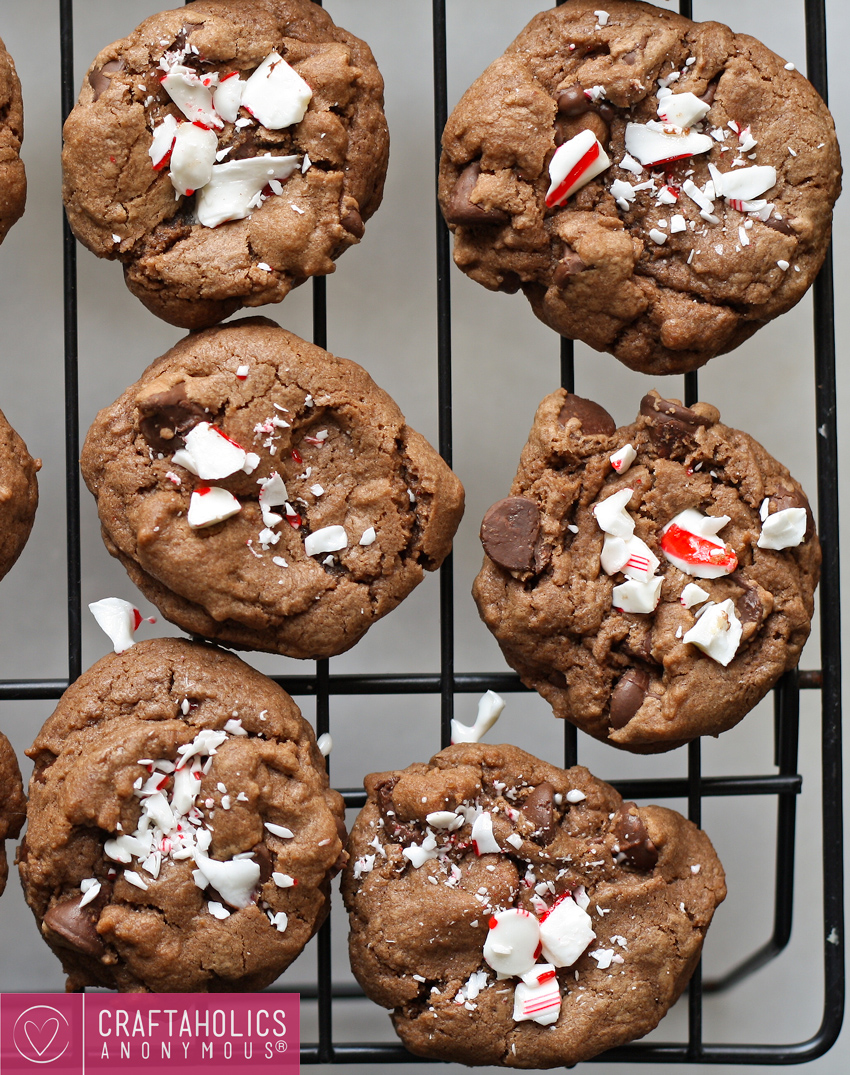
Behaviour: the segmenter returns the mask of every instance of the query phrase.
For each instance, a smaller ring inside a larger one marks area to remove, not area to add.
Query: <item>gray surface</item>
[[[58,3],[46,0],[0,5],[0,32],[17,63],[24,89],[27,131],[24,152],[30,184],[28,210],[0,250],[3,358],[0,406],[43,463],[40,509],[30,545],[0,589],[0,648],[3,679],[66,675]],[[329,284],[329,347],[362,363],[397,400],[413,426],[436,442],[436,401],[430,6],[425,0],[327,0],[335,19],[370,42],[385,77],[392,148],[386,202],[368,227],[364,243],[345,254]],[[479,621],[468,591],[481,557],[477,531],[483,511],[506,491],[538,401],[558,384],[557,339],[534,318],[522,297],[489,294],[453,270],[455,468],[467,487],[468,509],[456,543],[458,669],[504,671],[498,648]],[[795,924],[790,946],[778,961],[729,993],[705,1000],[705,1041],[795,1042],[815,1034],[822,1006],[820,894],[818,696],[808,691],[803,710]],[[796,310],[766,328],[736,353],[713,360],[700,376],[700,396],[718,405],[726,422],[746,429],[789,466],[815,499],[810,306],[805,299]],[[120,268],[79,250],[81,428],[182,334],[148,314],[123,286]],[[772,849],[775,821],[771,804],[751,799],[706,802],[704,822],[727,869],[730,894],[715,921],[705,951],[706,974],[727,969],[767,938],[772,910]],[[436,698],[333,699],[333,776],[339,786],[358,786],[365,772],[423,759],[439,747]],[[434,671],[438,666],[437,578],[431,576],[392,616],[375,626],[356,650],[332,662],[332,671]],[[453,43],[449,51],[450,104],[543,4],[514,0],[457,0],[448,4]],[[13,875],[0,905],[0,990],[61,990],[59,967],[34,928]],[[756,36],[804,69],[802,0],[698,2],[696,18],[716,17]],[[681,395],[680,379],[648,379],[578,346],[577,389],[605,405],[621,423],[632,419],[640,395],[655,384],[665,394]],[[764,704],[737,728],[704,746],[705,774],[770,772],[770,712]],[[95,52],[161,6],[150,0],[88,0],[75,6],[78,80]],[[498,736],[552,760],[561,757],[562,730],[539,697],[511,697]],[[100,542],[93,503],[83,492],[84,603],[112,595],[136,601],[136,593]],[[603,778],[685,774],[685,753],[634,759],[582,739],[579,757]],[[841,139],[850,124],[850,73],[842,52],[850,31],[850,10],[838,0],[829,0],[831,99]],[[393,1040],[386,1013],[363,1001],[337,1007],[336,1023],[339,1040]],[[0,705],[0,724],[22,754],[52,706],[27,702]],[[301,335],[310,335],[309,287],[262,311]],[[836,292],[848,294],[848,201],[843,200],[836,216]],[[846,1031],[834,1051],[808,1067],[819,1074],[846,1070],[850,1048]],[[85,666],[107,651],[108,642],[85,614]],[[682,1039],[687,1028],[682,1004],[655,1032],[660,1041]],[[340,976],[347,974],[343,919],[336,907],[335,960]],[[284,980],[303,981],[313,974],[312,946]],[[261,670],[304,671],[295,661],[256,657]],[[848,374],[839,369],[839,414],[848,414]],[[848,339],[848,305],[838,302],[838,344]],[[461,695],[457,714],[471,720],[476,699]],[[815,638],[803,655],[802,668],[819,666]],[[315,1037],[309,1006],[305,1005],[304,1040]],[[175,633],[163,622],[139,634]],[[596,1071],[623,1071],[622,1066],[602,1065]]]

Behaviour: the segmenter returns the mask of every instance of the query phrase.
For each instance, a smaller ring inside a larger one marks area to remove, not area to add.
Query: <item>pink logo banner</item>
[[[1,994],[0,999],[0,1075],[41,1072],[45,1075],[95,1075],[108,1072],[123,1075],[152,1075],[172,1067],[183,1075],[197,1075],[227,1068],[241,1072],[274,1071],[276,1075],[296,1075],[300,1070],[300,994],[169,994],[123,995],[90,993],[86,994]]]

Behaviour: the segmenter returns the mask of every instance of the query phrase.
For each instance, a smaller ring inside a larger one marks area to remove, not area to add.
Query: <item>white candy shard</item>
[[[452,735],[451,743],[477,743],[496,722],[505,706],[504,700],[492,690],[488,690],[479,701],[477,714],[475,722],[471,727],[462,724],[458,721],[453,719],[451,723]]]
[[[504,976],[520,976],[531,970],[535,962],[536,954],[541,937],[541,927],[536,917],[520,907],[497,912],[490,920],[490,928],[483,950],[484,959],[496,972]]]
[[[687,224],[685,218],[680,214],[673,214],[670,219],[670,233],[675,234],[683,232],[687,230]]]
[[[746,201],[756,199],[776,185],[777,177],[776,169],[772,166],[765,165],[739,168],[734,171],[719,173],[713,176],[715,191],[718,197],[723,197],[730,201]]]
[[[179,194],[189,196],[210,181],[219,142],[214,131],[193,123],[183,123],[177,130],[173,145],[169,174],[174,188]]]
[[[421,845],[413,844],[402,850],[403,857],[407,858],[416,869],[420,868],[426,862],[436,858],[438,854],[436,837],[429,831]]]
[[[551,1025],[556,1022],[560,1014],[561,1000],[560,990],[555,969],[548,964],[540,964],[523,976],[523,980],[515,987],[513,1017],[514,1021],[532,1020],[543,1026]]]
[[[293,887],[296,881],[289,875],[285,873],[275,871],[272,874],[272,879],[275,885],[280,888],[286,888]]]
[[[359,544],[362,546],[368,546],[374,543],[376,539],[376,532],[374,527],[368,527],[363,533],[360,539]]]
[[[601,564],[606,573],[610,575],[621,571],[629,578],[642,583],[649,582],[661,562],[641,539],[633,535],[625,539],[606,534],[601,557]]]
[[[671,130],[664,128],[664,125],[651,121],[647,124],[628,123],[626,127],[625,144],[627,152],[646,166],[709,152],[714,143],[710,137],[693,131],[683,132],[677,128]]]
[[[737,566],[737,557],[732,549],[717,537],[718,532],[731,520],[728,516],[707,516],[695,509],[687,509],[670,520],[661,531],[661,546],[667,560],[683,572],[697,578],[713,579],[730,574]]]
[[[614,470],[621,474],[625,473],[630,467],[636,458],[637,453],[633,446],[629,443],[617,452],[610,456],[609,460]]]
[[[194,70],[178,64],[172,67],[162,80],[163,87],[177,106],[191,123],[199,123],[205,127],[219,129],[223,127],[223,121],[215,112],[212,93]]]
[[[557,901],[540,924],[540,936],[543,956],[550,963],[557,967],[571,966],[581,955],[596,936],[593,930],[590,915],[572,898],[565,896]]]
[[[190,528],[198,529],[224,521],[237,513],[241,510],[241,503],[228,491],[219,487],[209,487],[194,491],[191,496],[189,509],[187,515],[187,521]]]
[[[288,924],[288,915],[282,911],[270,916],[270,922],[279,932],[283,933],[286,931]]]
[[[174,115],[168,114],[158,126],[154,129],[152,143],[148,151],[154,168],[158,169],[162,167],[173,147],[178,127],[178,123]]]
[[[331,752],[333,744],[331,735],[328,733],[324,733],[317,739],[317,746],[322,756],[327,757]]]
[[[257,480],[260,486],[259,501],[264,524],[268,527],[272,527],[283,520],[283,516],[272,511],[271,508],[285,505],[289,499],[289,496],[284,481],[277,472],[272,472],[268,478]]]
[[[501,849],[493,834],[492,820],[490,812],[483,812],[475,821],[472,827],[471,838],[477,854],[481,855],[489,853],[500,853]]]
[[[714,203],[713,199],[709,197],[691,180],[687,179],[682,185],[682,191],[704,212],[711,213],[714,207]]]
[[[246,83],[240,80],[238,72],[234,72],[220,81],[213,94],[213,102],[216,112],[224,121],[232,123],[236,121],[242,101],[243,91]]]
[[[621,489],[610,496],[593,508],[593,512],[601,529],[606,533],[616,537],[627,538],[631,537],[634,531],[635,523],[626,510],[626,506],[632,498],[634,490],[630,489]]]
[[[641,582],[631,579],[613,588],[612,595],[612,603],[615,608],[625,612],[647,614],[653,612],[659,603],[663,580],[662,576],[650,577],[647,582]]]
[[[89,604],[89,609],[99,625],[112,641],[114,653],[122,653],[134,644],[133,634],[143,620],[137,609],[129,602],[116,598],[107,598]]]
[[[215,227],[227,221],[244,219],[249,215],[264,187],[273,179],[281,180],[289,177],[298,165],[298,156],[292,155],[279,157],[265,156],[225,162],[213,166],[211,180],[197,192],[196,212],[200,223],[208,227]]]
[[[627,212],[636,198],[637,193],[634,187],[626,181],[620,179],[616,179],[611,182],[610,190],[612,195],[621,209]]]
[[[446,829],[453,831],[461,827],[464,823],[464,818],[451,811],[435,811],[426,815],[426,820],[429,825],[436,829]]]
[[[89,878],[81,881],[80,887],[83,894],[78,905],[81,908],[94,900],[101,890],[101,883],[94,878]]]
[[[799,546],[804,540],[807,524],[807,514],[804,508],[797,507],[784,509],[769,515],[763,522],[762,529],[757,542],[758,548],[777,550]]]
[[[742,625],[737,615],[733,601],[728,599],[718,604],[711,602],[703,607],[693,628],[684,635],[683,642],[693,644],[718,663],[726,667],[735,655],[742,636]]]
[[[691,127],[695,123],[704,118],[708,113],[710,106],[691,92],[670,93],[658,102],[657,113],[662,122],[672,124],[682,129]]]
[[[225,920],[231,916],[231,912],[226,909],[222,904],[216,901],[209,901],[207,905],[209,913],[219,920]]]
[[[311,556],[338,551],[347,547],[349,543],[346,532],[342,526],[334,525],[317,530],[305,537],[305,552],[307,556]]]
[[[563,203],[574,193],[610,166],[611,161],[591,130],[584,130],[558,147],[549,164],[550,186],[546,196],[546,205],[550,207]],[[580,174],[575,174],[569,184],[565,185],[566,181],[581,164]]]
[[[299,122],[303,119],[312,96],[312,89],[277,52],[272,52],[253,73],[244,85],[241,103],[262,125],[271,130],[279,130]]]
[[[137,872],[126,870],[123,874],[124,879],[132,885],[144,891],[148,890],[148,885]]]
[[[686,608],[690,608],[709,599],[709,593],[695,583],[689,583],[683,588],[680,601]]]
[[[184,438],[185,446],[174,453],[172,461],[204,480],[221,480],[244,469],[246,461],[246,452],[241,446],[209,422],[201,422],[188,432]]]
[[[608,969],[614,957],[614,949],[599,949],[588,954],[596,960],[600,970]]]
[[[196,850],[194,856],[197,867],[205,879],[222,897],[225,903],[237,909],[247,907],[252,901],[253,892],[259,881],[260,875],[260,865],[251,858],[236,858],[226,861],[215,860]]]
[[[275,836],[286,839],[294,839],[294,834],[289,828],[265,821],[264,827]]]

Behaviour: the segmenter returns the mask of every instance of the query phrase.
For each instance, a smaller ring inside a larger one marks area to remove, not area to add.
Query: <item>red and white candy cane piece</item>
[[[705,117],[711,107],[691,92],[669,94],[661,99],[657,107],[657,114],[662,122],[672,124],[683,129],[688,128]]]
[[[178,127],[172,149],[169,174],[175,191],[182,195],[191,196],[196,189],[205,185],[210,180],[218,146],[218,138],[214,131],[194,123],[184,123]]]
[[[585,130],[558,147],[549,164],[550,186],[546,196],[546,206],[550,208],[563,203],[574,193],[610,166],[611,161],[591,130]]]
[[[173,456],[173,462],[206,481],[223,479],[242,470],[246,464],[246,452],[237,442],[209,422],[201,422],[184,436],[184,447],[176,451]]]
[[[219,487],[206,487],[195,490],[192,494],[187,515],[187,521],[190,528],[199,529],[224,521],[237,513],[241,510],[241,504],[229,491]]]
[[[513,1018],[516,1022],[530,1020],[544,1026],[556,1022],[560,1013],[561,995],[555,968],[548,964],[543,964],[534,967],[531,971],[524,975],[522,981],[515,988]]]
[[[238,71],[234,71],[221,79],[213,94],[213,104],[218,115],[227,122],[232,123],[236,121],[242,101],[242,95],[246,83],[240,80]]]
[[[658,559],[641,539],[633,535],[627,538],[616,537],[606,534],[601,557],[601,564],[606,573],[610,575],[622,571],[627,577],[643,583],[648,582],[660,564]]]
[[[211,90],[205,85],[195,71],[182,65],[174,65],[162,79],[162,84],[168,94],[187,119],[191,122],[198,122],[207,127],[219,129],[224,126],[222,119],[216,114]]]
[[[714,144],[712,137],[692,131],[684,132],[680,129],[666,130],[662,124],[650,120],[649,124],[628,123],[626,127],[625,144],[627,152],[645,166],[663,165],[681,159],[708,152]]]
[[[245,84],[242,93],[241,103],[266,129],[277,130],[298,123],[303,119],[312,96],[312,90],[300,75],[276,52],[272,52],[252,74]]]
[[[528,911],[521,908],[511,908],[497,913],[490,918],[488,935],[484,945],[483,956],[488,965],[503,977],[522,976],[534,966],[540,947],[541,927],[536,917]]]
[[[549,912],[541,922],[539,927],[543,958],[556,967],[572,966],[596,936],[592,928],[590,916],[570,897],[565,895],[558,899]]]
[[[89,608],[102,630],[106,633],[113,643],[114,652],[120,653],[130,648],[134,643],[133,634],[144,621],[155,623],[155,617],[146,618],[129,602],[116,598],[108,598],[89,604]]]
[[[162,122],[154,129],[152,143],[148,151],[152,161],[152,165],[155,170],[160,170],[169,162],[178,129],[178,123],[175,117],[169,114],[165,116]]]
[[[715,536],[729,521],[729,516],[712,517],[703,515],[695,509],[686,509],[667,524],[661,532],[661,546],[667,559],[680,570],[694,577],[710,579],[722,577],[734,571],[739,564],[733,548]]]
[[[614,470],[621,474],[625,473],[630,467],[636,458],[637,453],[632,444],[629,443],[608,458]]]
[[[493,834],[492,819],[490,812],[483,812],[475,821],[472,827],[471,837],[476,855],[481,855],[491,853],[500,853],[501,849]]]
[[[744,202],[756,199],[774,187],[777,181],[776,168],[766,165],[740,168],[734,170],[713,175],[716,194],[730,201]]]

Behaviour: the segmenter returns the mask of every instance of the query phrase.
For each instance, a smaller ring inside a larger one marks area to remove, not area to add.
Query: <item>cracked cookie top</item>
[[[674,811],[655,806],[638,808],[580,766],[563,771],[512,746],[468,744],[449,747],[424,764],[366,777],[368,800],[352,829],[342,889],[350,919],[350,953],[353,972],[369,997],[392,1011],[394,1027],[407,1048],[418,1055],[469,1064],[535,1068],[573,1064],[649,1032],[680,994],[695,967],[714,909],[725,897],[724,872],[706,835]]]
[[[17,837],[25,819],[26,802],[23,791],[21,774],[14,751],[7,737],[0,732],[0,895],[5,888],[8,872],[5,850],[5,840]]]
[[[100,985],[126,992],[213,992],[264,989],[290,964],[329,913],[329,881],[344,862],[344,810],[340,796],[329,788],[325,765],[312,730],[286,692],[231,654],[179,639],[156,639],[103,658],[70,687],[28,751],[33,760],[27,832],[18,856],[24,892],[46,941],[61,959],[71,989]]]
[[[463,96],[444,128],[439,200],[455,236],[454,259],[463,271],[491,290],[524,291],[538,317],[561,334],[613,354],[631,368],[660,375],[694,369],[747,339],[757,328],[797,303],[819,270],[829,243],[832,207],[840,189],[840,158],[832,120],[820,96],[801,74],[759,42],[715,22],[698,23],[645,3],[614,0],[601,11],[595,0],[572,0],[538,15]]]
[[[363,236],[365,222],[380,205],[388,155],[388,134],[383,109],[383,83],[368,45],[336,26],[321,7],[306,0],[195,0],[192,6],[151,16],[128,37],[101,50],[87,73],[77,105],[64,124],[64,202],[76,237],[98,256],[122,260],[128,286],[157,316],[188,329],[212,325],[242,307],[281,301],[291,288],[311,276],[332,273],[336,256]]]
[[[327,657],[350,648],[374,621],[394,608],[447,555],[463,509],[463,489],[436,451],[406,424],[400,410],[359,365],[332,355],[263,319],[252,318],[188,337],[156,362],[111,406],[100,412],[87,437],[82,454],[83,475],[97,502],[105,542],[146,596],[183,629],[232,645],[307,658]]]
[[[811,511],[801,486],[750,435],[721,424],[718,409],[703,402],[688,408],[653,391],[644,396],[636,422],[620,428],[600,405],[560,390],[541,401],[508,498],[490,508],[480,528],[486,558],[472,590],[482,618],[496,637],[508,663],[553,706],[553,711],[599,739],[636,752],[665,751],[701,735],[716,735],[737,723],[797,661],[809,632],[821,555]]]
[[[41,460],[31,458],[24,442],[0,411],[0,580],[11,569],[22,551],[30,534],[38,504],[37,474],[41,467]]]
[[[24,212],[27,186],[24,164],[19,156],[23,137],[23,110],[20,84],[13,61],[0,39],[0,243],[4,239],[8,231]]]

